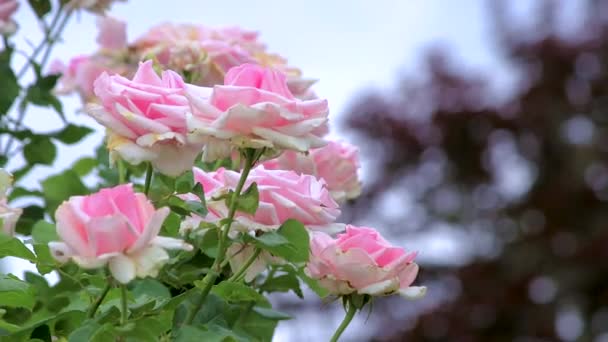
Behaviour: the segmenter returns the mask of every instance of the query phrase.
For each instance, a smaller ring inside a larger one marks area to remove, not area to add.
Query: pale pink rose
[[[320,99],[304,101],[295,98],[288,88],[285,75],[276,70],[252,64],[245,64],[231,69],[226,75],[223,85],[216,85],[209,94],[209,89],[188,85],[187,94],[191,102],[193,115],[188,119],[189,140],[205,143],[217,149],[220,144],[236,147],[267,148],[272,151],[291,149],[304,152],[310,149],[323,146],[326,142],[316,133],[327,124],[328,106],[326,100]],[[226,156],[210,154],[205,151],[204,159],[208,161]]]
[[[257,41],[258,32],[245,30],[238,27],[231,27],[215,29],[201,25],[184,24],[163,23],[153,27],[142,36],[135,41],[135,46],[139,48],[147,48],[159,45],[171,45],[181,41],[221,41],[233,46],[239,46],[250,52],[263,50],[265,46]]]
[[[12,237],[15,233],[15,227],[18,220],[22,213],[22,209],[18,208],[13,208],[8,205],[7,200],[7,193],[12,184],[13,179],[11,174],[0,167],[0,227],[1,227],[0,231]]]
[[[94,82],[102,73],[110,71],[114,69],[119,72],[120,68],[111,68],[109,59],[99,55],[82,55],[72,58],[67,66],[59,61],[54,61],[50,68],[50,73],[61,73],[62,75],[59,80],[56,92],[61,95],[77,92],[83,101],[91,100],[94,95]]]
[[[245,189],[255,182],[258,188],[259,196],[259,207],[254,215],[241,212],[237,212],[233,226],[236,231],[246,232],[260,230],[264,231],[277,230],[287,219],[297,219],[309,229],[333,232],[340,231],[345,225],[334,222],[340,213],[338,205],[331,197],[324,182],[308,175],[299,175],[292,171],[272,170],[266,170],[262,167],[255,167],[250,173],[245,184]],[[217,200],[218,196],[225,194],[230,190],[234,190],[240,177],[240,173],[221,168],[214,172],[206,172],[194,167],[194,179],[203,186],[209,212],[207,218],[201,220],[216,223],[227,216],[228,210],[224,200]],[[197,223],[193,222],[189,228],[196,228]]]
[[[99,32],[96,40],[102,49],[118,50],[123,49],[127,47],[127,41],[126,22],[107,16],[101,16],[97,18],[97,24]]]
[[[330,141],[326,146],[312,150],[307,154],[291,151],[286,151],[277,158],[262,163],[266,169],[273,169],[292,170],[302,174],[308,174],[316,176],[317,178],[324,179],[334,199],[339,203],[358,197],[361,191],[361,186],[357,174],[359,166],[359,157],[357,147],[347,143],[342,142]]]
[[[13,14],[18,10],[19,4],[16,0],[0,0],[0,35],[9,34],[15,32],[17,28],[17,25],[12,18]]]
[[[237,46],[231,46],[225,42],[212,40],[201,41],[193,40],[179,40],[169,44],[160,44],[144,51],[142,55],[146,57],[152,58],[163,67],[189,76],[189,82],[201,86],[210,86],[223,82],[224,76],[228,69],[241,64],[254,62],[248,52]]]
[[[353,293],[373,295],[377,296],[397,293],[407,298],[417,298],[423,296],[426,292],[426,287],[411,286],[418,273],[418,265],[414,262],[415,252],[408,253],[402,248],[393,246],[387,241],[375,230],[371,228],[347,225],[345,233],[339,234],[335,240],[323,232],[312,232],[310,259],[305,271],[310,277],[318,280],[320,284],[331,293],[337,295],[345,295]]]
[[[150,161],[155,168],[162,173],[171,176],[176,176],[191,168],[198,154],[201,150],[201,145],[188,143],[186,139],[186,114],[189,110],[188,100],[184,95],[185,84],[179,75],[171,71],[164,71],[161,78],[155,72],[151,61],[142,62],[132,80],[118,75],[109,75],[105,72],[94,82],[94,91],[102,104],[88,104],[87,112],[96,120],[108,129],[108,147],[114,159],[117,155],[124,160],[132,164],[138,164],[144,161]]]
[[[176,249],[191,250],[192,246],[178,239],[158,236],[162,224],[169,212],[167,206],[156,210],[143,193],[134,193],[131,183],[108,188],[87,196],[74,196],[59,206],[55,214],[57,232],[62,241],[49,243],[52,254],[58,261],[63,262],[71,259],[83,268],[96,268],[108,264],[113,277],[121,283],[127,283],[136,277],[156,276],[169,257],[165,249]]]

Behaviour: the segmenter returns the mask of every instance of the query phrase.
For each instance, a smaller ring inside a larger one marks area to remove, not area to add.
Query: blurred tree
[[[377,341],[553,341],[557,340],[608,341],[608,1],[580,1],[586,10],[580,31],[558,34],[559,1],[544,1],[535,27],[524,30],[508,18],[508,1],[495,1],[490,8],[496,27],[497,41],[507,60],[520,74],[520,81],[512,97],[502,101],[490,92],[487,80],[458,71],[440,50],[433,51],[427,60],[428,72],[424,79],[403,79],[399,91],[389,96],[369,94],[355,102],[345,120],[370,164],[369,181],[361,198],[345,209],[346,221],[381,223],[395,235],[414,239],[423,234],[449,234],[448,238],[460,237],[457,256],[447,262],[424,262],[421,283],[431,284],[428,303],[419,305],[385,300],[376,304],[375,310],[386,313],[378,330]],[[416,306],[423,314],[414,319],[415,325],[400,324],[405,318],[402,307]]]

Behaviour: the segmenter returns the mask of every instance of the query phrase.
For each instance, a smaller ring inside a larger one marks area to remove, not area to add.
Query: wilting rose
[[[134,193],[130,183],[112,188],[107,188],[89,196],[74,196],[59,206],[55,214],[58,234],[62,241],[49,243],[52,254],[58,261],[63,262],[71,259],[83,268],[96,268],[108,264],[113,277],[121,283],[127,283],[136,277],[156,276],[169,257],[165,249],[178,249],[191,250],[193,247],[178,239],[157,236],[162,224],[169,212],[167,207],[156,210],[143,193]]]
[[[97,18],[97,24],[99,32],[96,40],[102,49],[116,50],[127,48],[127,43],[126,22],[107,16],[102,16]]]
[[[264,167],[268,169],[273,169],[292,170],[302,174],[309,174],[325,180],[327,186],[335,200],[340,203],[348,199],[353,199],[360,195],[361,187],[357,174],[359,163],[358,149],[354,146],[347,143],[331,141],[326,146],[312,150],[307,154],[300,153],[292,151],[286,151],[277,158],[263,163]]]
[[[12,18],[13,14],[18,10],[19,4],[16,0],[0,0],[0,35],[13,33],[17,30],[17,25]]]
[[[15,227],[18,220],[22,213],[22,209],[18,208],[13,208],[8,205],[7,200],[7,190],[11,187],[13,179],[11,174],[0,167],[0,221],[1,231],[10,236],[13,236],[15,232]]]
[[[193,115],[188,119],[189,140],[210,144],[221,144],[236,147],[267,148],[271,151],[276,150],[291,149],[304,152],[310,149],[325,145],[325,141],[317,133],[327,124],[328,106],[326,100],[319,99],[304,101],[295,98],[288,88],[285,75],[276,70],[251,64],[245,64],[229,70],[222,85],[215,86],[210,94],[208,89],[189,85],[186,93],[191,102]],[[206,153],[205,157],[207,161],[226,156]]]
[[[340,213],[338,206],[329,193],[324,182],[308,175],[299,175],[292,171],[272,170],[266,170],[262,167],[256,167],[250,172],[245,185],[245,189],[254,182],[257,184],[259,195],[259,207],[254,215],[237,212],[232,227],[237,231],[247,232],[257,230],[268,231],[278,229],[287,219],[296,219],[310,229],[333,232],[341,230],[345,225],[334,222]],[[218,196],[225,194],[230,190],[234,190],[240,177],[240,173],[221,168],[214,172],[206,172],[194,167],[194,179],[203,186],[205,193],[209,215],[204,220],[216,223],[219,218],[225,218],[228,213],[228,209],[223,200],[217,200]],[[195,220],[186,228],[195,228],[200,221]]]
[[[310,260],[305,270],[310,277],[318,280],[321,285],[335,295],[345,295],[353,293],[373,295],[377,296],[382,295],[399,294],[407,298],[417,298],[423,296],[426,292],[426,288],[411,286],[418,273],[418,265],[413,262],[416,256],[415,252],[406,252],[403,248],[395,247],[388,242],[375,230],[371,228],[348,225],[345,232],[338,235],[336,240],[322,232],[312,232]]]
[[[189,110],[188,101],[184,94],[185,84],[180,76],[171,71],[164,71],[161,78],[153,71],[152,61],[142,62],[132,80],[121,76],[104,73],[95,81],[94,91],[102,104],[88,104],[87,112],[96,120],[108,129],[108,147],[114,158],[116,154],[131,164],[138,164],[144,161],[150,161],[155,168],[162,173],[171,176],[176,176],[191,168],[197,155],[201,149],[201,145],[188,143],[186,139],[186,114]]]

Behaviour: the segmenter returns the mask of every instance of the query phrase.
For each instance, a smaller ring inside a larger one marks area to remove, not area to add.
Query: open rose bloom
[[[293,151],[286,151],[275,159],[267,161],[263,163],[264,167],[268,169],[273,169],[292,170],[298,173],[313,175],[320,179],[324,180],[334,199],[339,203],[349,199],[353,199],[359,196],[361,192],[361,187],[357,172],[359,165],[358,148],[348,143],[330,141],[326,146],[319,148],[310,150],[307,154]]]
[[[178,249],[191,250],[191,246],[178,239],[157,236],[169,211],[166,207],[156,210],[144,194],[134,193],[130,183],[112,188],[103,189],[93,195],[72,197],[58,208],[55,215],[57,232],[63,242],[50,242],[49,246],[54,257],[62,263],[70,259],[83,268],[96,268],[108,264],[113,277],[121,283],[127,283],[136,277],[156,276],[169,257],[165,249]]]
[[[13,236],[15,232],[15,227],[18,220],[22,213],[22,209],[18,208],[13,208],[8,205],[7,200],[7,193],[12,184],[13,179],[11,174],[4,170],[0,168],[0,227],[2,232],[10,236]]]
[[[322,99],[302,100],[295,98],[288,88],[285,75],[277,70],[250,64],[246,64],[232,69],[226,74],[224,85],[218,85],[210,89],[189,85],[186,92],[192,106],[192,116],[188,118],[189,139],[209,145],[217,145],[232,146],[236,148],[266,148],[270,151],[288,149],[304,152],[325,145],[321,132],[325,131],[328,119],[328,102]],[[206,149],[204,157],[207,161],[228,156],[225,152],[230,150],[213,147],[213,151]],[[216,151],[225,151],[223,155]]]
[[[322,232],[312,232],[310,260],[305,270],[310,277],[319,280],[320,284],[335,295],[345,295],[353,293],[366,294],[374,296],[398,294],[407,298],[417,298],[423,296],[426,292],[426,287],[411,286],[418,273],[418,265],[413,262],[416,255],[415,251],[408,253],[402,248],[394,247],[375,230],[371,228],[348,225],[345,232],[338,235],[336,239]]]
[[[103,74],[94,82],[94,92],[102,104],[91,103],[87,107],[87,112],[97,121],[108,129],[108,147],[113,157],[117,156],[133,165],[149,160],[159,172],[171,176],[176,176],[191,168],[201,149],[201,145],[187,142],[186,114],[189,110],[188,101],[184,94],[185,84],[180,76],[171,71],[164,71],[161,78],[155,73],[151,60],[141,64],[132,80],[116,75]]]
[[[334,222],[340,213],[337,203],[331,197],[324,183],[309,175],[299,175],[292,171],[274,170],[267,170],[262,167],[256,167],[250,173],[245,184],[245,189],[254,182],[258,185],[259,197],[259,207],[254,215],[238,212],[232,225],[234,231],[246,232],[259,230],[264,231],[269,231],[277,229],[288,219],[296,219],[309,229],[333,232],[340,231],[345,225]],[[235,190],[241,173],[221,168],[214,172],[206,172],[194,167],[194,180],[202,185],[205,192],[209,213],[205,219],[195,216],[187,220],[182,225],[182,231],[197,228],[201,221],[208,221],[214,223],[227,216],[228,209],[224,201],[215,199],[231,190]]]

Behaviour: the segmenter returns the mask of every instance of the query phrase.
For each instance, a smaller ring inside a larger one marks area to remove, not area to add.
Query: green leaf
[[[35,243],[44,244],[53,241],[58,241],[59,238],[56,231],[55,225],[52,224],[43,220],[42,220],[35,223],[32,229],[32,237]]]
[[[188,170],[183,174],[178,177],[175,181],[175,191],[179,194],[189,193],[194,186],[194,179],[193,174],[191,170]]]
[[[49,273],[57,268],[57,263],[51,254],[50,250],[47,244],[34,244],[33,247],[37,257],[36,266],[39,273],[44,275]]]
[[[60,203],[71,196],[78,195],[84,195],[88,193],[88,190],[81,180],[77,173],[72,170],[67,170],[62,173],[49,177],[42,182],[42,186],[47,206],[47,211],[52,214]]]
[[[78,160],[73,164],[71,168],[77,175],[81,176],[81,177],[89,174],[99,163],[97,159],[89,157],[85,157]]]
[[[243,236],[246,241],[251,241],[259,247],[271,252],[273,255],[281,257],[290,262],[295,263],[304,263],[308,261],[309,253],[309,234],[301,223],[293,219],[289,219],[275,232],[267,232],[257,237],[247,235]]]
[[[245,236],[245,239],[249,240],[250,238],[258,242],[258,246],[265,248],[270,248],[285,245],[289,245],[290,243],[288,239],[278,233],[273,231],[263,233],[261,236],[253,237]]]
[[[252,288],[242,283],[234,282],[224,281],[212,287],[211,292],[229,302],[253,301],[257,302],[263,300],[265,298]]]
[[[38,18],[42,18],[45,15],[51,11],[51,4],[50,0],[29,0],[28,2],[37,16]]]
[[[163,223],[162,229],[162,233],[161,235],[165,236],[174,237],[178,237],[181,220],[181,217],[177,214],[171,211]]]
[[[205,254],[212,258],[217,258],[219,239],[219,231],[216,229],[209,229],[204,235],[200,247],[201,251]]]
[[[24,157],[29,164],[36,164],[51,165],[56,157],[56,147],[53,142],[49,139],[45,137],[39,137],[34,139],[24,146],[23,153]]]
[[[3,75],[0,78],[0,95],[0,117],[4,115],[8,112],[16,98],[18,97],[20,91],[20,87],[16,77],[10,65],[10,61],[13,49],[11,48],[5,48],[0,54],[0,75]]]
[[[259,306],[255,306],[254,308],[253,306],[253,311],[257,313],[261,316],[268,319],[273,320],[288,320],[293,318],[288,314],[268,308],[261,307]]]
[[[9,201],[17,198],[29,196],[40,197],[44,196],[43,195],[43,193],[39,191],[35,190],[31,190],[21,187],[14,187],[11,192],[9,196]]]
[[[24,110],[26,104],[31,103],[40,106],[50,106],[58,113],[64,122],[66,122],[63,112],[61,103],[53,93],[52,91],[60,75],[52,74],[38,78],[34,84],[29,86],[27,89],[26,95],[21,105],[22,106],[21,110]]]
[[[43,219],[45,213],[43,208],[39,206],[35,205],[29,205],[31,206],[23,207],[22,214],[19,219],[16,226],[16,231],[21,234],[26,235],[31,235],[31,230],[34,224],[38,221]]]
[[[191,214],[189,213],[194,213],[200,216],[205,217],[207,214],[207,209],[204,203],[198,201],[188,200],[184,200],[176,196],[171,196],[168,201],[168,204],[172,210],[181,215],[185,216]]]
[[[237,210],[243,212],[254,215],[259,205],[259,194],[257,184],[254,182],[243,192],[237,198]],[[227,202],[230,207],[230,200],[233,196],[229,196]]]
[[[236,341],[231,335],[223,331],[218,331],[206,330],[188,325],[180,327],[175,336],[175,342],[192,342],[196,341],[215,342],[225,342]]]
[[[290,290],[294,291],[294,292],[298,297],[303,298],[303,294],[300,287],[300,283],[297,277],[294,273],[289,273],[270,279],[264,283],[261,289],[267,292],[287,292]]]
[[[72,124],[68,124],[67,126],[58,132],[51,135],[58,140],[66,144],[73,144],[81,141],[84,137],[93,132],[93,129],[85,126],[81,126]]]
[[[91,342],[100,342],[115,341],[118,335],[115,329],[114,324],[108,323],[102,325],[92,320],[89,320],[82,326],[71,333],[68,338],[68,342],[80,342],[84,341]]]
[[[12,256],[31,261],[35,261],[36,257],[18,238],[9,236],[0,232],[0,258],[8,256]]]
[[[35,295],[35,289],[29,284],[20,280],[15,276],[10,274],[0,274],[0,306],[15,307],[22,307],[32,311],[36,300]]]

